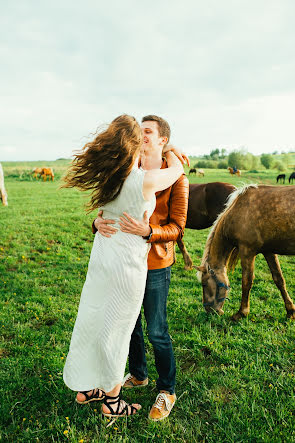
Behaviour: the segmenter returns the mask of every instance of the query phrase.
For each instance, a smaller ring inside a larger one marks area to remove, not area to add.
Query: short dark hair
[[[160,137],[167,137],[167,143],[169,142],[170,138],[171,131],[168,122],[164,119],[158,116],[154,115],[147,115],[142,118],[142,122],[149,121],[153,121],[157,122],[158,126],[159,133]]]

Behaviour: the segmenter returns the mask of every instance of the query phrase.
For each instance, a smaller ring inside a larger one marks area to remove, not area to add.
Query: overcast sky
[[[1,28],[0,53],[1,60],[0,147],[0,160],[48,160],[71,156],[73,151],[81,147],[98,125],[109,122],[120,113],[130,113],[139,119],[144,115],[153,113],[165,117],[171,125],[173,142],[189,154],[209,153],[211,149],[219,148],[236,149],[243,147],[254,153],[295,150],[295,0],[152,0],[148,2],[137,0],[49,0],[12,0],[1,3],[0,24]]]

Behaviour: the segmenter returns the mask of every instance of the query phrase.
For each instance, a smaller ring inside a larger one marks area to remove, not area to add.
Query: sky
[[[229,151],[243,148],[254,154],[266,152],[295,150],[295,0],[152,0],[146,3],[135,0],[52,0],[48,2],[37,0],[13,1],[1,3],[0,80],[0,161],[51,160],[70,157],[88,141],[99,126],[126,112],[139,119],[146,114],[158,114],[169,122],[172,132],[171,142],[190,155],[205,154],[216,148],[224,148]]]

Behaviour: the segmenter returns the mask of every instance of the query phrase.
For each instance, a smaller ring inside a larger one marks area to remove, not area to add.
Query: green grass
[[[249,317],[235,325],[229,318],[239,307],[241,292],[241,270],[239,265],[230,277],[232,292],[223,317],[209,316],[203,310],[201,300],[201,288],[193,271],[184,271],[182,257],[177,252],[177,262],[173,268],[168,308],[169,325],[177,363],[177,401],[169,419],[158,423],[149,422],[147,418],[148,411],[156,396],[155,382],[156,374],[152,349],[147,341],[147,350],[150,384],[146,390],[125,392],[126,400],[140,402],[144,407],[137,417],[119,420],[107,429],[105,420],[101,417],[99,404],[80,406],[74,402],[75,395],[63,383],[62,372],[77,311],[80,294],[85,277],[93,239],[90,227],[94,214],[86,215],[83,206],[86,198],[75,190],[59,190],[60,182],[20,181],[8,175],[5,180],[9,198],[9,207],[0,207],[0,326],[1,330],[0,359],[1,412],[0,417],[2,441],[13,442],[53,441],[86,442],[143,442],[147,441],[212,442],[278,442],[295,441],[294,417],[295,413],[294,385],[295,373],[294,322],[287,320],[283,303],[263,259],[257,257],[254,284],[251,294],[251,311]],[[236,184],[254,182],[274,183],[276,171],[265,171],[231,178],[226,171],[206,170],[205,179],[190,177],[191,182],[226,181]],[[199,264],[208,232],[187,230],[185,234],[186,244],[195,264]],[[294,297],[294,257],[281,257],[280,260],[290,295]],[[61,176],[66,164],[59,169]]]

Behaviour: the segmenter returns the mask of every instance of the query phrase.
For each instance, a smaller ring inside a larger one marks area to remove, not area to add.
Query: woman
[[[64,370],[64,380],[67,386],[78,392],[77,401],[81,403],[104,399],[102,409],[103,415],[115,417],[134,414],[142,407],[138,404],[127,405],[120,397],[120,393],[129,349],[130,338],[140,311],[143,298],[147,272],[147,257],[150,247],[142,237],[119,231],[109,239],[96,233],[91,255],[86,280],[82,291],[78,313]],[[127,115],[123,115],[116,118],[105,131],[98,134],[92,142],[86,144],[82,152],[75,157],[73,164],[65,179],[67,187],[77,187],[83,190],[92,190],[89,210],[101,208],[105,216],[116,220],[119,228],[120,217],[125,210],[136,219],[142,219],[145,211],[151,215],[155,207],[155,193],[171,186],[183,172],[182,164],[172,152],[166,153],[168,169],[145,171],[138,168],[139,151],[142,145],[141,129],[135,119]]]

